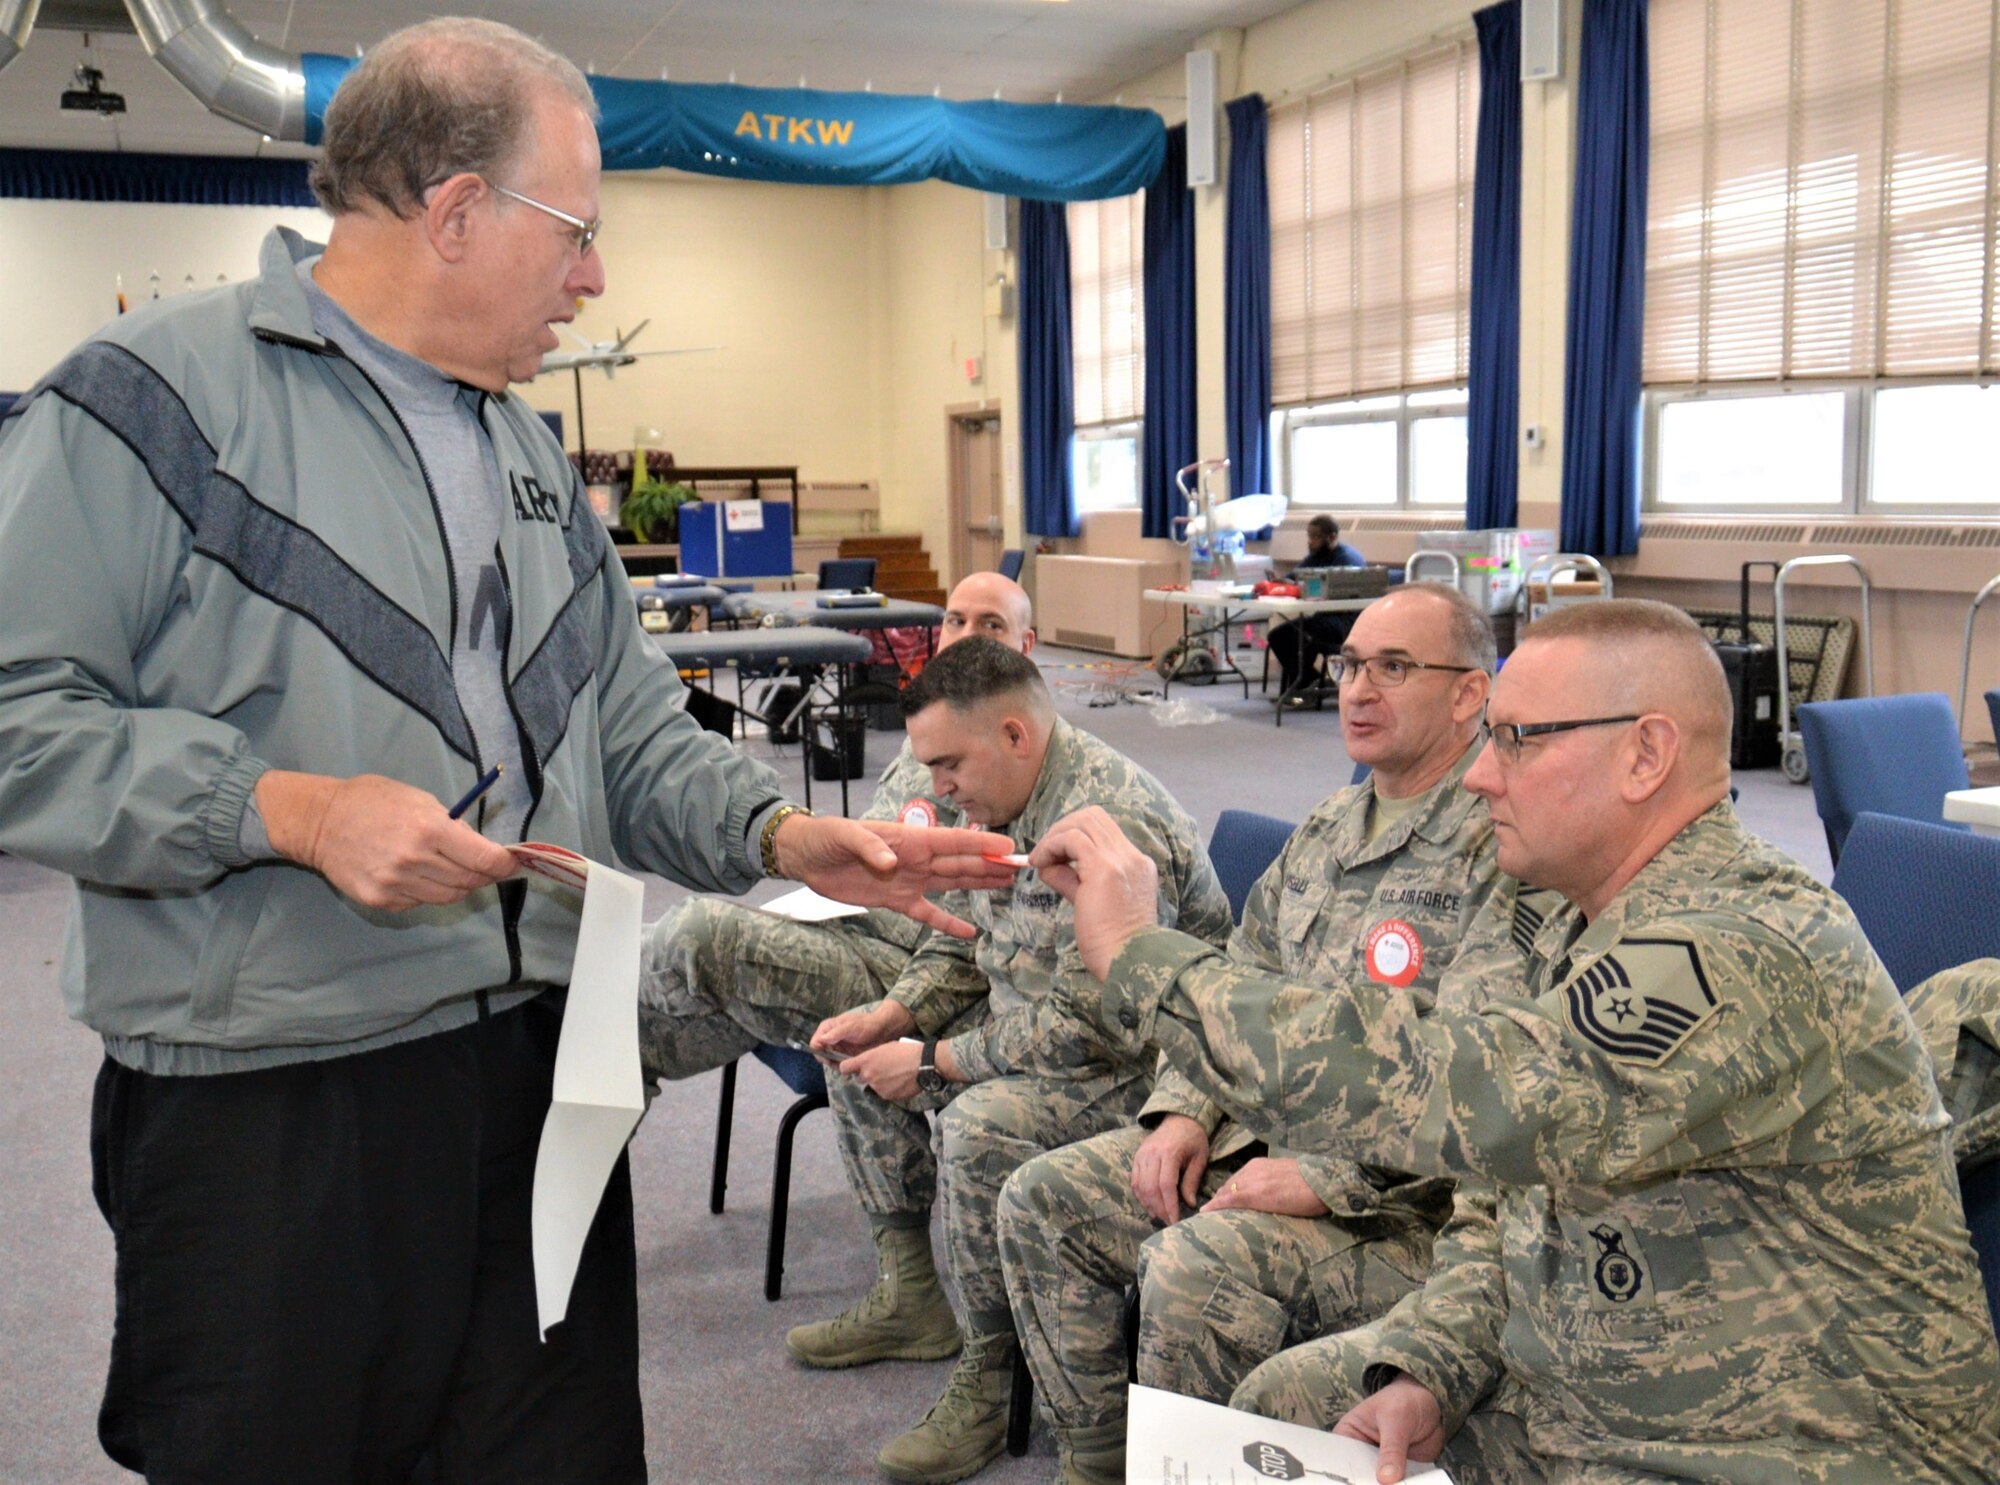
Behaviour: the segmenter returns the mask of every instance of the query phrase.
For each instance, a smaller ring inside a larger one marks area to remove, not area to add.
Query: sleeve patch
[[[1618,1061],[1659,1067],[1718,1007],[1694,945],[1679,939],[1626,939],[1570,981],[1565,990],[1569,1025],[1584,1041]]]

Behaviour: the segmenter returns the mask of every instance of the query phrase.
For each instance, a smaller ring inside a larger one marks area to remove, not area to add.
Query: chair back
[[[1962,1170],[1960,1174],[1962,1201],[1995,1329],[2000,1333],[2000,1161],[1993,1161],[1969,1171]]]
[[[823,1064],[810,1053],[795,1048],[760,1042],[753,1050],[753,1055],[768,1067],[795,1093],[803,1097],[827,1092]]]
[[[877,559],[872,557],[851,557],[822,560],[818,570],[818,587],[823,590],[832,589],[867,589],[873,586],[877,569]]]
[[[1847,901],[1900,991],[1907,992],[1937,972],[1981,957],[2000,957],[2000,841],[1940,825],[1866,812],[1855,821],[1833,877],[1832,887]]]
[[[1025,554],[1023,549],[1007,549],[1002,553],[998,569],[1000,575],[1010,580],[1018,581],[1024,564]]]
[[[1355,763],[1350,779],[1350,786],[1357,785],[1369,778],[1372,772],[1372,766],[1365,763]]]
[[[2000,687],[1984,693],[1990,719],[1994,732],[1996,743],[2000,743]]]
[[[1830,854],[1837,867],[1856,816],[1867,811],[1941,824],[1945,792],[1969,787],[1957,722],[1948,698],[1938,692],[1805,703],[1797,710],[1816,806],[1826,831]]]
[[[1296,827],[1291,822],[1254,812],[1230,809],[1219,816],[1209,844],[1209,855],[1235,920],[1240,921],[1248,894],[1258,879],[1277,858]]]

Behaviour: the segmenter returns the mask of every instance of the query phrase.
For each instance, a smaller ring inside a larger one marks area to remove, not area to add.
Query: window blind
[[[1069,204],[1074,421],[1078,428],[1136,420],[1143,415],[1144,332],[1142,287],[1144,191],[1121,198]]]
[[[1312,403],[1367,393],[1463,383],[1467,376],[1473,172],[1479,88],[1476,42],[1470,38],[1430,48],[1270,110],[1267,166],[1271,227],[1272,394],[1276,405]]]
[[[1971,374],[1995,369],[1996,199],[1998,0],[1651,0],[1650,15],[1652,126],[1644,376],[1650,383]]]

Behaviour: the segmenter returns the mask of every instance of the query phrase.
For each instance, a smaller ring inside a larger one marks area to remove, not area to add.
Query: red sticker
[[[1402,987],[1410,985],[1421,971],[1424,955],[1422,942],[1415,929],[1402,920],[1390,919],[1379,923],[1369,930],[1364,943],[1364,959],[1369,977],[1377,982]]]
[[[927,828],[935,826],[939,820],[935,806],[927,799],[918,798],[905,805],[898,818],[900,823],[906,826]]]

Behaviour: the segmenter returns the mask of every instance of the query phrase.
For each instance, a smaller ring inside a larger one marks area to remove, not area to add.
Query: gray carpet
[[[813,1373],[790,1363],[781,1344],[786,1327],[839,1310],[867,1285],[872,1269],[864,1225],[844,1186],[826,1113],[812,1115],[799,1131],[784,1299],[767,1304],[760,1285],[776,1122],[791,1097],[760,1065],[741,1072],[728,1211],[712,1217],[705,1206],[718,1077],[708,1075],[667,1089],[632,1145],[638,1217],[643,1372],[652,1478],[662,1482],[875,1481],[874,1450],[921,1415],[943,1384],[947,1365],[883,1365],[842,1373]],[[81,1485],[133,1478],[103,1459],[94,1436],[111,1320],[111,1243],[91,1200],[86,1144],[90,1086],[101,1053],[93,1036],[65,1018],[55,983],[66,897],[58,876],[0,857],[0,942],[13,946],[0,965],[0,1368],[0,1482],[10,1485]],[[1067,715],[1145,764],[1173,787],[1206,832],[1224,807],[1244,807],[1295,819],[1350,775],[1335,712],[1296,714],[1274,729],[1269,705],[1231,685],[1174,690],[1222,717],[1209,725],[1161,726],[1148,706],[1096,705],[1128,671],[1080,654],[1043,650],[1041,658]],[[1745,819],[1824,877],[1829,863],[1809,793],[1766,771],[1741,778]],[[1029,1457],[1002,1460],[979,1478],[996,1482],[1048,1481],[1054,1474],[1053,1446],[1039,1428]],[[869,734],[870,778],[891,758],[900,734]],[[796,749],[772,757],[789,789],[800,780]],[[682,894],[657,881],[649,890],[649,917]]]

